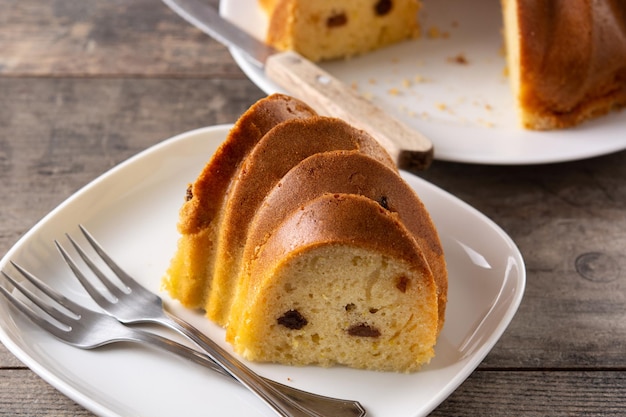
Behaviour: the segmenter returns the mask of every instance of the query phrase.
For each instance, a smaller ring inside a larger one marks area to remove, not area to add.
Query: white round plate
[[[546,132],[522,130],[518,125],[516,111],[505,73],[506,64],[503,50],[501,9],[499,0],[425,0],[420,16],[424,34],[420,39],[399,44],[355,58],[321,64],[323,69],[357,90],[388,112],[426,135],[435,145],[435,159],[460,162],[509,165],[560,162],[588,158],[626,149],[626,111],[616,112],[570,129]],[[266,17],[257,4],[258,0],[221,0],[221,14],[259,39],[264,39],[267,25]],[[266,78],[263,72],[249,62],[241,52],[232,48],[231,53],[240,67],[253,82],[267,93],[284,92],[281,88]],[[439,33],[438,37],[429,36],[434,31]]]
[[[412,374],[385,373],[342,368],[296,367],[249,363],[256,372],[282,383],[326,395],[357,400],[365,406],[370,417],[424,417],[459,386],[479,364],[500,337],[513,317],[522,298],[525,284],[525,271],[522,257],[514,243],[497,225],[457,198],[411,174],[402,174],[420,196],[432,215],[441,237],[449,269],[449,299],[445,326],[436,347],[436,357],[420,371]],[[217,126],[184,133],[149,149],[121,164],[83,188],[44,218],[17,242],[0,262],[0,268],[16,276],[9,260],[14,260],[66,295],[85,305],[94,306],[53,247],[53,238],[66,243],[64,232],[79,236],[77,224],[83,224],[123,268],[145,286],[157,293],[161,292],[161,279],[176,248],[178,211],[184,199],[187,184],[194,180],[217,147],[226,137],[230,126]],[[157,417],[214,415],[245,417],[275,415],[255,397],[229,379],[173,356],[139,346],[125,344],[92,351],[83,351],[64,344],[27,322],[0,296],[0,341],[23,362],[50,384],[91,411],[102,416],[146,416]],[[184,309],[161,293],[169,308],[202,330],[228,350],[223,331],[204,318],[202,314]]]

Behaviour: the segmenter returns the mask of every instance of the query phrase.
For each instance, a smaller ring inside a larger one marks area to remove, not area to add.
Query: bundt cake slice
[[[297,364],[343,365],[378,370],[413,371],[430,360],[444,317],[447,294],[447,277],[442,248],[428,213],[411,188],[402,179],[389,155],[374,138],[338,119],[320,116],[298,101],[278,95],[259,102],[238,120],[228,137],[188,191],[188,197],[180,212],[179,230],[182,236],[164,282],[171,295],[187,307],[204,308],[208,317],[226,328],[227,339],[239,353],[250,360]]]
[[[304,119],[294,119],[281,123],[268,132],[257,144],[247,157],[232,184],[229,191],[228,200],[224,208],[217,238],[217,251],[212,283],[205,302],[205,308],[210,319],[222,325],[226,325],[230,305],[241,266],[241,261],[249,224],[268,191],[294,166],[307,157],[316,153],[339,149],[352,149],[365,153],[391,167],[396,167],[388,154],[370,135],[353,127],[339,119],[317,116]]]
[[[301,101],[282,94],[275,94],[258,101],[243,114],[231,130],[225,142],[220,146],[192,185],[188,188],[185,202],[180,211],[178,230],[181,235],[176,253],[163,281],[164,286],[171,296],[189,308],[203,308],[206,294],[212,278],[215,253],[214,243],[216,239],[219,221],[219,217],[222,213],[228,189],[241,163],[252,148],[268,131],[285,120],[306,118],[316,116],[315,111]]]
[[[348,57],[366,52],[407,39],[420,36],[417,15],[420,5],[417,0],[352,0],[348,1],[320,0],[312,1],[290,0],[261,0],[260,4],[270,17],[266,41],[279,50],[295,50],[309,59],[315,61]]]
[[[358,194],[369,198],[379,203],[384,208],[396,214],[419,245],[432,272],[437,287],[438,303],[439,331],[444,325],[448,282],[446,264],[443,251],[437,231],[426,208],[412,188],[392,169],[367,155],[356,151],[330,151],[313,155],[305,159],[293,168],[270,190],[257,211],[249,227],[243,259],[253,259],[256,249],[262,246],[281,221],[307,201],[312,200],[326,193]]]
[[[324,366],[339,364],[357,368],[392,371],[414,371],[433,358],[438,326],[438,311],[436,287],[431,271],[418,245],[396,214],[369,198],[350,194],[324,194],[291,213],[259,250],[256,257],[245,261],[250,263],[247,285],[240,285],[232,312],[239,322],[227,328],[227,337],[237,352],[249,360],[278,362],[295,365],[318,364]]]

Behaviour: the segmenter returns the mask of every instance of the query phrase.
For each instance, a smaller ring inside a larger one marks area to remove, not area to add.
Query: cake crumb
[[[401,106],[398,106],[399,111],[411,117],[411,118],[415,118],[418,116],[417,112],[416,112],[410,108],[404,105],[399,105]]]
[[[427,31],[427,36],[432,39],[435,39],[440,37],[440,31],[438,27],[434,26],[432,27],[430,27]]]
[[[431,27],[427,29],[426,34],[428,38],[433,39],[440,39],[438,38],[446,39],[450,37],[450,33],[446,31],[442,31],[439,27],[435,26],[431,26]]]
[[[494,123],[490,121],[485,120],[481,118],[477,120],[478,124],[488,128],[492,128],[494,127]]]
[[[391,96],[396,96],[401,95],[401,92],[396,88],[392,88],[388,90],[388,94],[393,95]]]
[[[461,53],[453,57],[448,58],[448,62],[455,63],[461,65],[465,65],[469,64],[469,62],[465,56],[465,55]]]

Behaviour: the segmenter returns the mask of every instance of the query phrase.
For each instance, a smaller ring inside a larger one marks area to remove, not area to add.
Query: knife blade
[[[182,18],[224,45],[241,50],[253,64],[263,69],[267,77],[293,96],[305,102],[316,110],[319,114],[340,118],[358,128],[370,133],[389,153],[396,162],[399,168],[413,172],[427,169],[433,161],[434,147],[428,138],[392,116],[347,86],[312,62],[293,51],[280,52],[249,34],[224,18],[213,7],[198,0],[163,0],[163,2]]]

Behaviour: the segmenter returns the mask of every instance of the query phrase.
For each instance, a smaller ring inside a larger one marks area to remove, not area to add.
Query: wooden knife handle
[[[294,52],[288,51],[269,56],[265,66],[266,76],[279,85],[295,97],[300,99],[308,104],[321,114],[341,118],[352,125],[369,133],[381,143],[394,159],[400,169],[414,172],[427,169],[433,160],[434,151],[432,143],[424,136],[393,117],[311,62]]]

